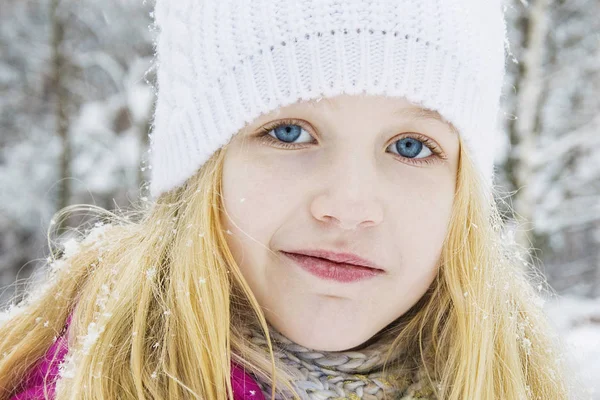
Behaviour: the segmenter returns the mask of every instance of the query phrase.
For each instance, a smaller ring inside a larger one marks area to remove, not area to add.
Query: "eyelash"
[[[429,148],[433,154],[426,158],[420,158],[422,159],[404,157],[393,153],[396,158],[400,157],[412,164],[418,165],[427,164],[431,164],[439,160],[445,160],[446,158],[443,153],[435,143],[425,136],[415,133],[399,137],[396,141],[409,137],[417,140],[421,142]],[[288,149],[297,148],[302,145],[283,142],[269,135],[269,132],[281,126],[290,124],[297,125],[308,131],[309,129],[302,122],[289,119],[284,119],[268,125],[261,128],[260,131],[262,133],[259,138],[263,142],[270,145],[275,145],[276,147]]]

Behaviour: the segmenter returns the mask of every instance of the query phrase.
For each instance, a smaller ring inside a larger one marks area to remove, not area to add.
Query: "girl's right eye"
[[[302,126],[292,121],[283,120],[261,128],[261,130],[264,134],[260,136],[262,140],[271,145],[275,145],[276,147],[289,148],[297,148],[300,142],[292,143],[296,140],[305,132],[309,138],[313,138]],[[315,141],[309,141],[303,143],[311,143]]]

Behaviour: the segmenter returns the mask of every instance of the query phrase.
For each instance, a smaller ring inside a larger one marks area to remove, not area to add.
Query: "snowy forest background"
[[[151,0],[115,0],[107,2],[87,0],[1,0],[0,9],[0,306],[13,297],[15,282],[22,282],[41,266],[47,253],[47,234],[54,212],[70,204],[87,203],[111,209],[124,208],[138,199],[150,174],[146,167],[149,123],[154,101],[153,30]],[[508,73],[503,93],[501,122],[506,140],[496,159],[498,182],[516,213],[506,215],[508,226],[507,239],[531,248],[531,257],[558,296],[548,299],[546,310],[573,349],[574,358],[589,381],[591,399],[600,399],[600,362],[600,17],[600,0],[506,0],[510,53],[507,60]],[[66,226],[80,221],[69,220]]]

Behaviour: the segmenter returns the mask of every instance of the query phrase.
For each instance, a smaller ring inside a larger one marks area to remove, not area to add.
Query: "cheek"
[[[285,216],[297,209],[298,202],[302,201],[302,193],[306,193],[303,182],[311,184],[306,169],[306,162],[294,157],[266,153],[250,141],[242,146],[232,149],[225,159],[223,174],[223,190],[224,202],[231,217],[244,223],[245,228],[251,228],[247,225],[254,224],[259,227],[282,221]]]
[[[403,204],[393,208],[394,225],[392,239],[387,241],[388,248],[395,253],[389,259],[396,267],[389,281],[379,288],[380,297],[377,304],[386,303],[390,305],[383,311],[387,317],[394,319],[403,314],[423,296],[434,280],[437,274],[444,240],[447,234],[447,228],[452,206],[452,196],[446,193],[438,192],[438,196],[426,195],[420,195],[416,191],[414,197],[408,197],[404,191]]]
[[[431,275],[439,262],[443,243],[448,233],[448,225],[451,215],[454,195],[452,185],[439,182],[439,184],[420,188],[415,188],[411,191],[406,190],[401,194],[397,194],[403,199],[401,204],[397,204],[393,208],[393,217],[396,235],[393,241],[397,247],[399,254],[402,273],[407,278],[411,275],[416,279]]]
[[[252,249],[248,247],[251,238],[260,242],[263,240],[263,233],[259,230],[266,229],[265,224],[260,224],[260,221],[267,221],[260,206],[261,197],[260,192],[256,189],[260,186],[247,179],[246,174],[230,173],[224,170],[222,189],[223,208],[221,211],[221,220],[223,227],[227,231],[225,236],[234,255],[239,264],[242,253],[247,255]]]
[[[285,211],[286,207],[290,202],[290,198],[295,196],[289,191],[292,179],[285,180],[254,166],[242,165],[234,172],[229,173],[224,169],[222,190],[223,202],[229,217],[238,223],[239,227],[245,230],[255,230],[261,227],[267,227],[281,218],[281,214]]]
[[[298,206],[294,201],[300,200],[293,178],[284,179],[281,171],[271,169],[270,164],[256,160],[243,157],[236,153],[232,153],[230,158],[226,158],[223,170],[222,192],[223,206],[220,215],[223,228],[232,232],[225,235],[229,246],[240,267],[244,269],[244,274],[250,274],[255,268],[250,266],[266,265],[272,238],[287,219],[297,213]]]
[[[278,265],[272,253],[274,246],[273,239],[286,221],[298,214],[298,206],[295,202],[299,201],[298,190],[293,183],[293,179],[281,179],[276,171],[265,170],[264,166],[240,162],[225,162],[223,174],[222,191],[224,208],[221,212],[221,220],[224,228],[232,234],[225,234],[227,244],[241,272],[260,304],[277,309],[277,299],[286,296],[280,290],[293,288],[296,283],[287,281],[285,276],[273,272],[274,266]]]

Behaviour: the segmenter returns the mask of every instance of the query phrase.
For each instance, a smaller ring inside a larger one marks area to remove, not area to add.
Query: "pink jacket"
[[[63,332],[46,353],[38,362],[27,374],[18,393],[13,396],[10,400],[54,400],[55,386],[59,371],[59,365],[68,351],[66,333],[71,317],[70,315]],[[256,381],[241,368],[235,364],[232,364],[231,380],[234,394],[234,400],[264,400],[264,397]],[[43,380],[47,373],[47,387],[49,398],[44,398],[44,385]],[[57,354],[56,360],[52,363],[52,358]]]

